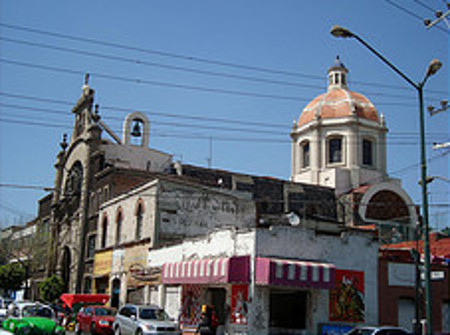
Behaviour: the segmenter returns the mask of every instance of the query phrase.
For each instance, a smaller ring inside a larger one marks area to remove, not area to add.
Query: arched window
[[[332,164],[337,163],[342,163],[343,161],[343,152],[342,137],[338,136],[334,136],[328,139],[328,157],[327,159],[328,163]]]
[[[301,142],[300,146],[301,152],[300,158],[301,160],[300,164],[301,168],[308,168],[310,165],[310,142],[306,140],[306,141]]]
[[[107,217],[106,216],[103,218],[102,225],[102,229],[101,242],[100,244],[101,248],[105,248],[106,246],[107,239],[108,221]]]
[[[363,139],[362,146],[362,151],[363,149],[362,156],[362,161],[363,165],[372,166],[373,166],[374,161],[373,158],[373,143],[371,140],[367,139]]]
[[[116,231],[115,244],[118,245],[119,245],[121,241],[122,225],[123,218],[121,209],[119,209],[117,214],[116,223]]]
[[[142,236],[143,215],[143,207],[141,202],[139,202],[138,205],[136,212],[136,223],[135,238],[136,240],[140,240]]]

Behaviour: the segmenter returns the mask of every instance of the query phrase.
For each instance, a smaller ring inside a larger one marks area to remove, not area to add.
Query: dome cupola
[[[329,91],[336,88],[342,88],[346,89],[347,87],[347,75],[348,71],[343,64],[340,59],[337,55],[335,62],[332,67],[328,70],[328,91]]]
[[[379,178],[383,179],[386,175],[386,154],[385,135],[387,131],[384,118],[379,116],[377,110],[370,100],[360,93],[349,91],[347,77],[349,71],[337,55],[334,64],[327,70],[328,85],[326,91],[309,102],[303,110],[296,124],[295,121],[291,132],[292,144],[292,170],[291,179],[295,181],[327,186],[335,188],[337,195],[371,180]]]

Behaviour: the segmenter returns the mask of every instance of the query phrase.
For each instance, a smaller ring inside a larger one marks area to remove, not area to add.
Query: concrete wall
[[[315,230],[298,227],[282,226],[272,226],[271,228],[246,231],[227,229],[214,232],[202,238],[189,240],[174,246],[149,251],[148,267],[160,267],[166,262],[172,262],[197,258],[218,257],[229,257],[237,255],[264,256],[268,257],[289,258],[331,263],[335,265],[337,269],[364,271],[365,279],[365,324],[378,324],[378,290],[377,286],[378,266],[378,244],[372,240],[372,236],[366,233],[346,232],[339,235],[329,235],[319,234]],[[267,286],[250,286],[250,294],[253,298],[249,310],[249,329],[260,334],[268,333],[269,321],[269,302],[270,290]],[[308,332],[316,333],[318,323],[329,321],[329,290],[310,290],[310,300],[308,304],[310,312],[308,316]]]
[[[266,256],[284,258],[290,258],[332,263],[336,266],[336,269],[364,271],[365,279],[365,324],[378,324],[378,289],[377,285],[378,267],[378,243],[373,240],[370,234],[347,231],[337,235],[330,235],[320,234],[313,230],[281,226],[273,226],[269,229],[258,231],[256,245],[256,255],[261,256]],[[319,322],[329,322],[329,290],[312,290],[313,293],[311,297],[312,317],[309,331],[315,333]],[[269,306],[263,304],[267,299],[268,291],[262,291],[260,306]],[[264,320],[268,320],[268,310],[258,311],[259,312]]]
[[[172,156],[157,150],[144,147],[129,145],[104,144],[100,147],[105,153],[105,162],[117,167],[156,172],[162,172],[169,168],[172,162]]]
[[[158,231],[159,237],[161,241],[183,237],[196,236],[207,234],[213,229],[231,226],[238,228],[251,227],[255,225],[256,211],[254,203],[250,198],[248,194],[243,192],[216,191],[209,188],[199,187],[166,181],[162,181],[159,194],[158,203],[160,217]]]

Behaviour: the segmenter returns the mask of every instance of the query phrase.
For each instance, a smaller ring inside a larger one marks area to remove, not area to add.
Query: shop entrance
[[[119,307],[120,287],[121,283],[119,279],[118,280],[117,278],[112,281],[112,286],[111,303],[111,307],[117,308]]]
[[[214,306],[213,307],[217,317],[219,325],[223,325],[225,323],[226,315],[225,305],[226,299],[226,292],[225,288],[208,288],[207,293],[207,299],[208,305]]]
[[[282,329],[305,329],[306,327],[307,305],[308,293],[304,291],[282,290],[273,290],[270,294],[270,309],[269,324],[271,328]]]

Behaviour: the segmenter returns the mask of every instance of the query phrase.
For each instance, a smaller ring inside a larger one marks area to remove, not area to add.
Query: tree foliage
[[[52,302],[60,297],[63,292],[64,287],[64,283],[61,277],[60,277],[56,275],[51,275],[53,276],[49,277],[39,284],[39,288],[41,299],[49,303]]]
[[[20,289],[22,285],[26,278],[26,272],[22,264],[18,263],[9,263],[4,265],[0,266],[0,288],[1,288],[8,292],[12,291],[16,291]]]

